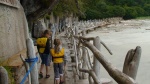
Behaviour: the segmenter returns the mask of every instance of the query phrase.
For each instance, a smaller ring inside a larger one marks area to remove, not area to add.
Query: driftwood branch
[[[109,62],[107,61],[109,60],[106,60],[99,50],[94,46],[90,43],[83,39],[81,42],[84,46],[88,47],[93,53],[94,55],[97,59],[104,67],[112,78],[118,83],[123,84],[135,84],[137,83],[133,80],[131,79],[133,78],[131,78],[117,69]],[[82,39],[80,37],[77,38]]]
[[[137,73],[140,60],[141,54],[141,47],[139,46],[137,46],[136,49],[133,49],[129,50],[126,56],[123,69],[123,73],[124,73],[133,78],[133,79],[137,79],[136,78]]]
[[[93,79],[95,84],[100,84],[99,80],[98,80],[96,75],[94,71],[92,70],[83,69],[79,69],[79,71],[87,73],[89,73],[89,74]]]
[[[100,42],[107,50],[112,56],[113,53],[111,51],[106,45],[103,41],[100,41]]]

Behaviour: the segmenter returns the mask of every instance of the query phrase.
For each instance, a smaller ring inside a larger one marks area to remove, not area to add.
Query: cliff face
[[[26,48],[25,43],[26,42],[25,39],[25,30],[26,26],[24,12],[22,7],[19,3],[18,0],[13,0],[13,3],[12,1],[11,3],[12,0],[7,0],[7,3],[6,0],[0,0],[0,39],[1,37],[0,42],[0,61],[4,60],[17,53],[22,50]]]
[[[47,13],[50,13],[55,5],[60,1],[58,0],[20,0],[20,4],[21,3],[23,7],[28,20],[36,20],[42,17]]]

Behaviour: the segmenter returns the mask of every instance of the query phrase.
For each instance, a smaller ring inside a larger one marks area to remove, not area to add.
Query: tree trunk
[[[1,66],[0,67],[0,84],[9,84],[8,81],[8,74],[5,68]]]
[[[124,73],[133,78],[133,79],[137,79],[136,78],[137,73],[140,60],[141,54],[141,47],[139,46],[137,46],[135,50],[132,49],[128,51],[127,55],[126,56],[123,69],[123,73]]]

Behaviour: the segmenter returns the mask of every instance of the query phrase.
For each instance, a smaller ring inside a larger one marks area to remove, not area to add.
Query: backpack
[[[38,38],[36,42],[39,47],[39,53],[44,53],[47,41],[47,38],[41,37],[43,38]]]

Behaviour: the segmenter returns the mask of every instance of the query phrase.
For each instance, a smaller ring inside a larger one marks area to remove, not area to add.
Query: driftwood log
[[[81,68],[86,69],[88,68],[86,62],[87,58],[86,49],[84,48],[82,48],[82,52],[83,60],[83,67]],[[83,74],[82,77],[84,79],[85,79],[89,76],[88,75],[87,73],[81,73]],[[83,29],[82,36],[85,36],[86,32],[85,34],[85,29],[84,31]]]
[[[5,68],[1,66],[0,67],[0,84],[9,84],[8,81],[8,74]]]
[[[81,43],[85,46],[87,47],[92,51],[94,55],[97,59],[103,66],[109,74],[117,83],[122,84],[136,84],[135,80],[134,80],[130,77],[123,73],[117,69],[107,60],[105,58],[98,49],[89,42],[86,40],[89,40],[89,38],[82,37],[78,36],[74,36],[79,39],[80,39]]]
[[[129,76],[135,80],[136,78],[137,73],[140,60],[141,54],[141,47],[139,46],[137,46],[136,49],[133,49],[129,50],[126,56],[123,69],[123,73],[127,74]]]
[[[93,61],[94,59],[93,64],[93,69],[96,75],[99,80],[98,80],[99,82],[101,77],[100,74],[100,63],[94,55],[94,57]],[[100,51],[101,49],[100,38],[98,36],[94,39],[93,43],[96,48]]]

